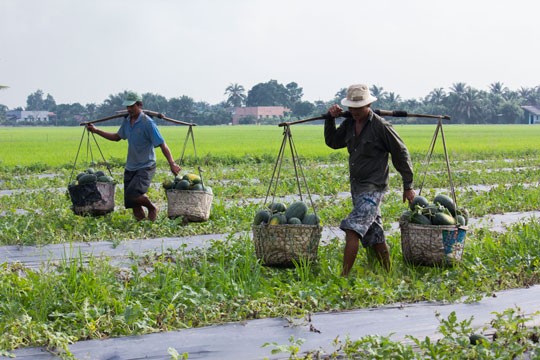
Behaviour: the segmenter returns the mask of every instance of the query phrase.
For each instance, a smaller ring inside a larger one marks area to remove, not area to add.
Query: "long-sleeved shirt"
[[[358,192],[378,190],[387,190],[389,179],[389,154],[391,155],[393,166],[401,175],[404,189],[411,189],[413,185],[413,171],[410,156],[406,146],[391,124],[371,111],[367,121],[359,136],[355,136],[355,121],[351,118],[345,119],[337,129],[334,119],[326,119],[324,133],[326,143],[330,148],[337,149],[347,147],[349,154],[349,167],[351,188],[353,192]]]

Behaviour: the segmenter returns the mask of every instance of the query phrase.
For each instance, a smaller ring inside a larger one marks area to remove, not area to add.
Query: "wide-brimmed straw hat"
[[[341,104],[345,106],[352,107],[357,107],[357,108],[365,106],[374,102],[378,99],[371,95],[368,86],[364,84],[356,84],[351,86],[347,89],[347,93],[346,98],[341,100]]]

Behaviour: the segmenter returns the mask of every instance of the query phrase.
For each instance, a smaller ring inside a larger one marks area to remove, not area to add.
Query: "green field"
[[[393,267],[390,273],[370,261],[362,250],[348,280],[339,276],[343,253],[343,234],[339,231],[319,250],[317,263],[301,263],[292,269],[276,269],[262,266],[256,257],[252,241],[248,235],[230,235],[226,241],[212,241],[207,249],[186,250],[182,248],[129,255],[133,263],[129,268],[121,268],[102,258],[67,260],[54,265],[54,271],[29,268],[19,263],[0,263],[0,334],[0,356],[20,347],[45,346],[61,351],[72,341],[143,334],[270,317],[301,318],[313,312],[338,311],[422,301],[474,301],[500,290],[540,284],[540,223],[531,219],[514,225],[505,233],[491,231],[489,223],[469,230],[462,263],[450,268],[410,266],[403,261],[399,232],[388,236]],[[82,128],[0,128],[0,192],[0,246],[46,246],[52,244],[110,241],[113,245],[137,239],[151,239],[209,234],[249,234],[255,213],[265,204],[252,200],[264,200],[283,136],[283,129],[276,126],[243,126],[201,127],[193,128],[199,159],[195,161],[191,145],[183,172],[194,171],[199,163],[204,169],[205,181],[214,191],[211,217],[207,222],[183,224],[179,219],[169,219],[166,214],[167,200],[160,183],[172,177],[158,150],[159,169],[148,195],[161,209],[156,222],[136,222],[123,205],[123,187],[117,186],[115,211],[102,217],[74,216],[66,189],[78,148],[83,137],[79,168],[87,167],[87,141]],[[471,219],[509,212],[539,211],[540,194],[540,126],[512,125],[491,126],[449,125],[444,128],[458,205],[469,210]],[[292,134],[311,193],[321,196],[313,202],[324,227],[337,227],[350,210],[350,204],[346,150],[333,151],[324,145],[322,125],[299,126],[292,126]],[[417,186],[425,180],[422,194],[431,200],[437,192],[448,192],[449,180],[439,138],[436,153],[428,168],[423,162],[436,125],[401,125],[396,127],[411,151]],[[433,358],[445,358],[449,351],[445,344],[464,353],[471,351],[467,337],[472,330],[450,318],[444,325],[451,327],[443,342],[418,344],[427,347]],[[402,201],[400,176],[391,176],[389,192],[381,209],[386,229],[408,208]],[[111,160],[113,175],[120,185],[127,144],[96,138],[106,160]],[[161,127],[162,131],[176,158],[180,155],[187,131],[186,127]],[[282,181],[276,191],[277,196],[296,195],[297,189],[291,164],[286,161],[283,166]],[[503,336],[490,348],[494,358],[513,358],[498,355],[508,348],[501,341],[529,346],[517,338],[524,331],[513,331],[511,336]],[[384,340],[376,358],[392,358],[386,350],[395,346]],[[364,348],[358,343],[349,343],[353,355]],[[518,316],[507,321],[514,330]],[[99,152],[92,146],[94,159],[99,160]]]
[[[38,164],[48,167],[62,167],[73,163],[82,139],[80,159],[87,159],[88,139],[92,145],[94,158],[101,159],[93,138],[89,139],[82,128],[68,127],[32,127],[12,128],[0,127],[0,166],[27,166]],[[453,159],[470,158],[474,156],[482,158],[494,158],[512,154],[523,156],[540,153],[540,126],[520,125],[445,125],[443,129],[448,149]],[[231,161],[240,161],[254,157],[269,156],[276,157],[283,138],[284,128],[276,126],[199,126],[193,128],[197,153],[200,158],[208,157],[226,162]],[[299,154],[309,158],[323,158],[335,152],[324,144],[323,125],[292,125],[291,130],[293,141]],[[394,127],[405,141],[414,158],[420,158],[426,153],[435,130],[435,125],[398,125]],[[175,157],[179,158],[185,141],[188,127],[183,126],[162,126],[161,131]],[[125,159],[128,144],[124,142],[114,143],[96,136],[96,140],[106,159]],[[193,156],[193,148],[190,143],[186,150],[186,156]],[[102,127],[110,131],[116,131],[118,127]],[[163,157],[158,154],[158,161],[163,161]],[[442,143],[439,137],[438,144]]]

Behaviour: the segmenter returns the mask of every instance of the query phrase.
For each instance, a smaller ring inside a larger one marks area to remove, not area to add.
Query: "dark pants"
[[[125,170],[124,175],[124,202],[126,208],[132,208],[138,205],[133,201],[142,195],[147,193],[156,170],[155,164],[154,166],[133,171]]]

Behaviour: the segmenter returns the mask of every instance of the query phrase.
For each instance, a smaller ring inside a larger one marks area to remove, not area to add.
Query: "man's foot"
[[[158,209],[155,207],[148,209],[148,219],[151,221],[155,221],[157,217],[157,215]]]
[[[131,210],[133,210],[134,217],[135,217],[137,221],[140,221],[145,219],[146,217],[144,210],[142,207],[135,207]]]

